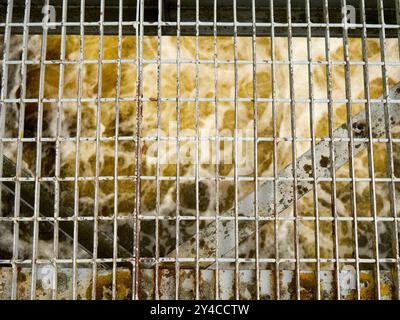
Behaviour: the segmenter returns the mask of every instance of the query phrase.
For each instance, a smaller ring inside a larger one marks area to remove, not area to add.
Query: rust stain
[[[360,291],[361,289],[360,296],[361,300],[372,300],[376,299],[376,292],[375,277],[374,273],[370,272],[360,272]],[[380,289],[381,297],[392,298],[393,287],[390,283],[383,283],[381,278]],[[343,297],[346,300],[357,300],[357,294],[356,290],[352,290],[349,294]]]
[[[375,298],[375,283],[373,274],[368,274],[360,272],[361,295],[361,299],[364,300],[370,300]]]
[[[322,154],[320,161],[320,165],[323,167],[327,168],[329,166],[330,162],[330,158],[323,155]]]
[[[301,287],[300,296],[302,300],[310,300],[315,299],[316,283],[316,278],[314,273],[300,273],[300,283]]]
[[[131,299],[132,295],[132,277],[130,271],[118,271],[116,275],[116,300],[122,300]],[[108,274],[106,275],[98,275],[96,281],[96,300],[112,300],[112,274]],[[86,299],[90,300],[92,291],[92,284],[91,282],[86,291]]]

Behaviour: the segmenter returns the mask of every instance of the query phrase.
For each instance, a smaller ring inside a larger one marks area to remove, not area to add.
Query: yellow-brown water
[[[235,109],[234,102],[219,102],[216,109],[214,102],[200,102],[198,106],[199,130],[207,130],[209,135],[233,136]],[[157,125],[157,63],[143,63],[143,97],[152,100],[143,103],[142,137],[154,136]],[[224,63],[217,66],[217,98],[235,98],[235,65]],[[84,141],[80,143],[79,162],[79,176],[95,177],[96,147],[95,141]],[[133,176],[135,171],[135,145],[133,141],[120,141],[118,145],[119,176]],[[132,137],[135,133],[136,102],[119,102],[119,135]],[[177,98],[177,64],[171,63],[161,65],[160,97]],[[176,216],[176,181],[160,181],[160,215]],[[134,62],[121,63],[120,98],[136,98],[136,78],[137,70]],[[196,64],[181,63],[180,68],[180,97],[185,98],[196,98]],[[98,62],[82,66],[82,98],[98,98]],[[216,203],[215,182],[211,178],[200,181],[200,215],[214,215]],[[198,65],[200,98],[214,98],[216,94],[214,82],[214,63]],[[101,98],[116,98],[117,63],[102,63],[101,68],[102,79]],[[120,181],[118,185],[118,215],[127,215],[133,212],[135,184],[131,181]],[[97,102],[83,102],[80,109],[82,122],[80,136],[95,138]],[[273,176],[273,142],[258,142],[258,177]],[[103,102],[101,106],[100,137],[111,137],[115,136],[116,102]],[[301,256],[307,258],[315,257],[315,222],[303,221],[300,225]],[[238,63],[238,98],[253,98],[253,65]],[[74,142],[61,142],[60,147],[61,177],[74,177],[76,151]],[[75,137],[77,133],[77,103],[63,103],[61,137]],[[340,257],[354,257],[354,228],[351,221],[339,222]],[[273,128],[271,103],[257,102],[258,137],[272,137]],[[194,102],[180,102],[180,135],[195,134],[196,109]],[[58,98],[59,92],[60,64],[48,64],[45,71],[44,84],[44,98]],[[257,64],[256,85],[257,98],[271,98],[271,64]],[[110,216],[114,211],[114,181],[100,181],[99,215]],[[195,215],[195,183],[182,179],[179,186],[181,193],[180,214]],[[280,258],[293,258],[293,222],[281,222],[279,226]],[[100,176],[114,176],[114,141],[100,142]],[[79,182],[80,214],[93,216],[94,202],[94,181]],[[65,64],[63,97],[77,99],[79,68],[77,64]],[[143,180],[141,198],[143,215],[156,214],[156,181]],[[309,103],[295,103],[297,138],[310,138]],[[373,257],[373,223],[368,222],[358,224],[360,256]],[[296,99],[309,99],[307,65],[294,65],[294,93]],[[254,123],[253,102],[238,102],[238,128],[251,137]],[[321,258],[334,258],[333,223],[320,221]],[[276,103],[278,137],[291,137],[290,103]],[[160,102],[160,127],[166,134],[177,120],[176,101]],[[352,216],[350,183],[338,182],[337,203],[339,216]],[[327,84],[326,65],[313,65],[314,98],[327,99]],[[56,137],[57,103],[44,103],[43,137]],[[274,223],[268,223],[261,228],[260,257],[274,257]],[[290,98],[288,65],[276,64],[276,98]],[[239,158],[238,176],[254,177],[253,143],[249,142]],[[345,99],[345,65],[332,65],[333,99]],[[315,104],[316,138],[328,137],[328,111],[326,103]],[[357,182],[357,215],[370,216],[369,182]],[[363,99],[363,65],[351,65],[350,72],[352,99]],[[319,212],[321,216],[332,216],[331,207],[330,182],[319,183],[318,194]],[[148,151],[154,147],[154,141],[143,142],[142,175],[151,176],[156,174],[155,154]],[[386,143],[374,143],[376,177],[387,177],[387,160]],[[384,183],[377,183],[377,207],[379,216],[390,216],[389,187]],[[393,223],[380,223],[382,253],[391,257],[394,244]],[[234,61],[233,37],[217,37],[217,53],[219,61]],[[175,142],[168,142],[169,152],[163,155],[165,163],[160,165],[161,176],[176,176]],[[220,181],[219,201],[222,213],[234,203],[233,181]],[[368,67],[372,99],[382,96],[382,73],[380,65]],[[43,175],[54,175],[55,143],[43,143]],[[99,56],[99,36],[84,36],[84,60],[97,60]],[[161,223],[160,239],[165,245],[164,254],[175,248],[174,223]],[[36,136],[37,104],[26,104],[25,136]],[[37,64],[28,68],[27,95],[31,98],[38,98],[39,68]],[[177,56],[177,37],[162,37],[161,58],[175,60]],[[181,59],[196,60],[195,37],[180,37]],[[154,222],[142,224],[144,255],[153,255]],[[103,59],[118,59],[118,37],[106,36],[103,40]],[[214,43],[212,37],[201,37],[199,41],[199,59],[212,61],[214,57]],[[78,36],[66,36],[66,60],[79,61],[80,45]],[[278,147],[278,171],[292,162],[290,142],[279,142]],[[256,45],[257,60],[271,60],[270,38],[258,37]],[[60,36],[49,36],[47,40],[46,60],[60,59]],[[157,60],[157,37],[144,37],[143,60]],[[136,37],[122,37],[122,59],[136,59]],[[242,37],[238,39],[238,60],[252,60],[251,38]],[[356,177],[368,178],[368,154],[366,149],[355,160]],[[307,60],[306,38],[294,38],[293,43],[293,60]],[[275,60],[288,60],[288,44],[286,38],[275,38]],[[325,61],[325,46],[322,38],[312,40],[312,60]],[[349,52],[351,61],[362,61],[362,44],[360,39],[350,39]],[[299,201],[299,215],[314,216],[312,193]],[[61,187],[61,202],[71,206],[73,202],[73,182],[62,182]],[[399,54],[397,38],[386,42],[386,61],[398,61]],[[24,146],[25,167],[34,168],[36,144],[27,142]],[[342,39],[331,39],[331,61],[343,61]],[[334,123],[336,128],[346,121],[346,104],[334,104]],[[379,41],[371,38],[368,42],[369,61],[381,60]],[[203,163],[199,167],[200,177],[215,178],[216,164]],[[180,164],[180,177],[193,177],[197,167],[191,162]],[[232,163],[219,163],[219,176],[233,177],[234,168]],[[399,68],[387,66],[389,85],[400,82]],[[194,149],[195,141],[181,141],[180,159],[185,158],[185,151]],[[253,190],[253,182],[241,182],[239,188],[240,197]],[[195,224],[182,223],[180,232],[189,234],[193,233]],[[297,142],[298,156],[310,148],[310,142]],[[220,152],[232,152],[233,143],[220,143]],[[350,177],[347,164],[337,172],[337,177]],[[216,151],[208,146],[204,150],[200,147],[200,158]],[[353,115],[364,109],[364,104],[353,103]],[[15,158],[15,144],[8,149],[9,156]],[[395,157],[399,156],[399,150],[395,144]],[[282,214],[291,215],[290,209]],[[254,251],[244,254],[252,256]]]

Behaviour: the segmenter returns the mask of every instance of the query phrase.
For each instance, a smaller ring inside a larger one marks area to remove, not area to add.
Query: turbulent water
[[[180,136],[196,137],[196,113],[198,113],[198,131],[207,136],[233,137],[235,122],[235,80],[238,84],[237,97],[250,99],[237,104],[237,126],[242,136],[253,137],[254,118],[253,91],[253,65],[239,62],[252,60],[251,38],[239,37],[237,47],[237,79],[235,79],[234,42],[233,37],[218,37],[216,54],[220,62],[215,73],[213,37],[199,37],[199,59],[206,63],[198,64],[198,90],[196,90],[196,65],[185,61],[194,61],[196,57],[196,42],[194,37],[180,37],[180,57],[184,60],[180,65],[179,83],[181,98],[200,98],[197,108],[193,100],[180,102]],[[80,75],[82,83],[81,98],[97,98],[99,90],[102,98],[127,98],[118,105],[118,133],[120,137],[129,137],[118,143],[118,176],[133,176],[135,172],[135,158],[136,102],[131,100],[137,96],[136,37],[123,37],[120,72],[120,91],[117,91],[118,66],[115,61],[101,64],[101,89],[98,82],[99,36],[84,36],[83,59],[93,62],[84,64],[80,72],[78,63],[65,64],[63,98],[77,99]],[[158,80],[157,73],[157,37],[145,37],[143,53],[143,104],[142,137],[156,136],[159,121],[162,135],[176,135],[177,114],[176,109],[177,83],[177,37],[162,37],[160,57],[168,62],[161,65],[159,97],[171,99],[160,103],[159,120],[157,115]],[[56,102],[43,104],[43,137],[96,137],[96,124],[99,119],[101,137],[114,137],[116,130],[116,102],[110,101],[100,103],[101,115],[97,120],[97,101],[82,102],[79,109],[76,102],[64,102],[61,107],[61,128],[57,134],[58,106]],[[234,205],[234,184],[232,179],[221,180],[218,194],[215,187],[216,161],[209,161],[209,155],[215,160],[215,143],[200,144],[199,157],[199,210],[201,215],[215,215],[217,198],[221,214]],[[196,187],[194,181],[187,178],[196,176],[195,153],[195,140],[180,141],[180,158],[179,210],[181,214],[196,215]],[[258,163],[258,177],[273,177],[273,142],[259,141],[257,160],[253,157],[254,143],[250,141],[244,144],[238,155],[238,176],[254,177],[254,161]],[[79,176],[94,177],[96,172],[96,143],[92,140],[79,143]],[[176,181],[160,180],[159,215],[176,217]],[[315,222],[302,220],[299,224],[300,256],[306,258],[316,257],[315,238]],[[160,176],[176,177],[176,141],[160,142]],[[353,222],[341,220],[338,224],[339,254],[342,258],[355,257]],[[257,101],[257,137],[271,138],[273,134],[273,109],[271,103]],[[118,183],[118,214],[126,216],[133,213],[135,184],[130,178]],[[46,64],[43,82],[44,98],[55,99],[59,97],[60,64]],[[60,145],[61,177],[74,177],[75,171],[76,145],[74,141],[62,141]],[[293,221],[280,221],[279,226],[279,257],[292,259],[294,248]],[[272,98],[271,64],[261,63],[256,66],[256,98]],[[359,257],[373,257],[374,229],[373,222],[358,222]],[[99,183],[99,215],[110,216],[114,214],[114,181],[110,179]],[[143,215],[155,215],[157,210],[157,185],[155,180],[143,180],[141,196]],[[101,142],[98,160],[100,176],[114,176],[114,140]],[[393,257],[395,239],[393,222],[378,222],[381,257]],[[149,139],[143,142],[142,159],[142,176],[152,176],[157,173],[157,144]],[[81,215],[94,215],[94,184],[92,180],[79,182],[79,211]],[[277,137],[291,137],[291,103],[276,103]],[[321,221],[319,225],[321,258],[334,258],[333,222]],[[297,138],[310,138],[309,103],[295,103]],[[294,95],[296,99],[308,99],[308,66],[303,64],[294,66]],[[160,222],[160,254],[164,255],[175,248],[175,220]],[[339,216],[352,217],[350,183],[337,182],[337,207]],[[290,98],[290,77],[288,64],[276,64],[276,98]],[[371,216],[369,182],[356,182],[357,216]],[[260,257],[274,257],[274,226],[271,221],[260,229]],[[314,98],[327,99],[327,76],[325,64],[313,65]],[[234,177],[232,140],[219,143],[219,153],[227,156],[228,160],[217,164],[219,176]],[[328,108],[326,103],[317,103],[314,110],[316,138],[328,137]],[[379,216],[392,216],[388,183],[376,183],[377,212]],[[346,99],[344,64],[332,64],[333,99]],[[349,67],[352,99],[364,99],[363,80],[363,66],[359,64]],[[331,216],[331,186],[328,181],[318,184],[318,207],[320,216]],[[374,143],[374,164],[376,177],[387,177],[387,152],[385,143]],[[42,176],[54,176],[55,142],[44,142],[42,148]],[[38,103],[26,103],[24,137],[35,137],[37,132]],[[142,256],[154,256],[154,221],[144,221],[142,225]],[[40,64],[29,64],[27,70],[27,98],[37,98],[39,94]],[[368,67],[372,99],[382,96],[382,69],[378,64]],[[6,137],[17,137],[20,105],[14,104],[7,108]],[[278,171],[292,162],[290,141],[280,141],[277,146]],[[80,41],[78,36],[67,36],[65,60],[78,62],[80,58]],[[12,224],[1,224],[0,251],[7,257],[12,249]],[[118,59],[118,37],[106,36],[103,40],[103,60]],[[60,60],[61,36],[48,36],[46,51],[46,60]],[[23,165],[34,173],[37,143],[23,143]],[[271,39],[266,37],[258,37],[256,45],[256,56],[259,61],[271,59]],[[355,158],[355,176],[368,179],[368,153],[365,149]],[[52,233],[43,231],[39,245],[40,256],[50,258],[53,254]],[[307,61],[306,38],[294,38],[293,43],[293,60]],[[326,62],[324,38],[314,38],[312,42],[312,60]],[[73,206],[74,182],[60,182],[62,205]],[[288,43],[286,38],[275,38],[275,60],[288,61]],[[298,215],[314,216],[312,192],[299,200]],[[386,44],[386,61],[399,61],[399,47],[397,39],[389,39]],[[362,61],[362,44],[360,39],[350,39],[349,50],[350,61]],[[337,102],[333,105],[335,128],[346,122],[346,104]],[[330,39],[332,61],[343,61],[343,39]],[[26,225],[27,233],[21,235],[21,256],[27,258],[31,253],[31,225]],[[379,39],[369,39],[368,44],[369,61],[381,62]],[[40,58],[41,37],[30,37],[28,59]],[[399,67],[387,66],[389,86],[400,81]],[[183,239],[194,233],[195,222],[181,222],[180,231]],[[239,184],[239,198],[252,191],[255,183],[248,181]],[[70,244],[67,239],[61,238],[60,256],[71,257]],[[6,154],[11,158],[16,158],[16,143],[4,143]],[[296,154],[300,155],[310,148],[310,142],[299,141]],[[349,169],[347,165],[337,171],[337,177],[349,177]],[[13,206],[3,204],[2,215],[13,215]],[[353,103],[353,115],[365,108],[364,104]],[[224,101],[215,102],[200,100],[216,96]],[[399,149],[395,143],[394,148],[396,167],[399,156]],[[112,223],[104,224],[100,227],[111,232]],[[22,40],[14,38],[14,47],[16,51]],[[81,129],[77,131],[78,110],[81,117]],[[246,256],[254,256],[255,249],[241,253]],[[290,216],[293,212],[289,208],[282,215]],[[396,128],[392,128],[394,137],[399,137]]]

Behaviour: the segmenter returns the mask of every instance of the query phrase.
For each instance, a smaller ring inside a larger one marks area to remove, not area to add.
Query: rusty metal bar
[[[143,34],[144,4],[144,0],[137,0],[137,21],[141,21],[140,22],[136,29],[136,49],[137,69],[136,88],[137,102],[136,109],[136,126],[135,130],[136,142],[135,167],[135,175],[136,179],[135,188],[135,207],[134,211],[133,250],[133,254],[135,261],[133,269],[132,286],[132,299],[139,299],[139,281],[140,259],[140,234],[141,222],[140,218],[141,212],[141,164],[142,160],[141,137],[141,123],[142,119],[143,97],[142,90],[143,92]]]

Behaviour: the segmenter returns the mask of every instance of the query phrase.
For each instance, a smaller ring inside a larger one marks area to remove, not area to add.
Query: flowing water
[[[179,116],[179,135],[193,138],[179,142],[179,174],[181,178],[178,187],[175,180],[161,180],[159,187],[159,208],[157,204],[157,185],[155,180],[142,180],[141,200],[143,215],[155,215],[158,207],[159,215],[176,217],[176,189],[179,188],[179,213],[186,215],[196,215],[196,187],[193,180],[187,179],[196,175],[195,155],[196,111],[198,115],[198,132],[205,136],[233,137],[235,125],[235,74],[233,37],[218,37],[216,51],[219,62],[215,73],[214,58],[214,39],[210,37],[199,37],[199,58],[203,63],[198,64],[198,92],[196,88],[196,64],[184,62],[196,60],[196,41],[194,37],[180,37],[180,56],[184,61],[180,65],[180,98],[200,98],[197,108],[194,100],[180,102],[179,115],[176,108],[177,87],[177,37],[162,37],[160,57],[168,62],[161,65],[160,82],[160,97],[169,99],[160,103],[159,120],[157,110],[158,85],[157,68],[157,37],[144,37],[143,63],[143,104],[142,137],[154,137],[160,123],[160,135],[176,136],[177,116]],[[116,102],[111,100],[100,103],[101,117],[97,119],[97,102],[93,100],[80,103],[66,102],[61,104],[61,126],[57,134],[58,103],[43,103],[43,137],[87,137],[79,146],[79,177],[94,177],[96,172],[96,126],[99,121],[100,136],[113,138],[116,131],[116,119],[118,113],[118,135],[126,138],[118,143],[118,175],[128,177],[135,175],[135,162],[136,102],[132,100],[137,96],[136,37],[122,37],[122,59],[127,59],[120,65],[120,89],[118,94],[117,87],[118,66],[115,61],[101,64],[101,89],[98,80],[99,36],[84,36],[83,59],[95,63],[84,63],[80,71],[78,63],[65,64],[63,98],[78,99],[80,76],[82,81],[81,98],[96,98],[101,91],[101,98],[123,98],[116,110]],[[216,167],[220,176],[234,178],[233,141],[219,142],[219,152],[225,159],[215,163],[216,143],[212,140],[208,143],[199,143],[199,215],[215,215],[217,199],[222,216],[234,203],[234,184],[232,179],[221,180],[217,194],[215,182]],[[254,120],[253,89],[253,66],[239,61],[252,61],[251,38],[239,37],[237,47],[237,68],[238,98],[249,98],[237,104],[238,133],[244,137],[253,137]],[[257,159],[254,159],[254,143],[247,140],[238,152],[238,176],[251,178],[255,176],[254,161],[258,162],[258,177],[273,177],[273,141],[259,141]],[[160,141],[160,176],[173,177],[177,174],[176,141]],[[128,178],[118,182],[118,214],[125,216],[133,214],[135,182]],[[306,258],[316,257],[314,221],[301,221],[299,225],[300,245],[300,256]],[[278,226],[279,254],[280,258],[293,258],[294,246],[293,221],[280,221]],[[257,101],[258,137],[273,138],[273,108],[272,103]],[[76,142],[63,140],[60,144],[61,177],[75,177]],[[99,181],[99,216],[112,216],[114,212],[114,180],[108,179]],[[354,257],[354,227],[352,221],[339,221],[339,257]],[[114,176],[114,140],[100,142],[98,162],[100,176]],[[259,63],[256,69],[256,94],[259,99],[272,97],[271,64]],[[154,176],[157,172],[157,142],[145,138],[142,150],[142,176]],[[359,257],[373,257],[374,230],[372,222],[360,222],[358,226]],[[93,215],[95,184],[91,179],[79,182],[79,215]],[[59,97],[60,64],[46,64],[44,80],[44,98],[55,99]],[[280,103],[275,104],[277,137],[291,137],[291,103]],[[159,226],[160,254],[165,255],[175,248],[175,220],[161,220]],[[395,239],[393,222],[378,222],[381,257],[392,257]],[[333,221],[320,221],[320,250],[322,258],[334,258]],[[309,99],[307,64],[296,64],[294,68],[294,95],[296,99]],[[310,115],[308,103],[295,103],[297,138],[310,138]],[[337,202],[338,216],[352,217],[350,182],[337,182]],[[260,229],[260,257],[275,257],[274,226],[272,221]],[[287,64],[276,64],[276,98],[290,98],[290,85],[289,68]],[[371,216],[369,182],[356,182],[357,216]],[[42,176],[55,176],[56,142],[44,142],[42,148]],[[325,64],[313,65],[314,98],[327,99],[327,76]],[[328,107],[326,103],[316,103],[314,109],[316,138],[328,137]],[[332,87],[334,100],[345,99],[345,65],[332,64]],[[155,222],[148,220],[142,223],[142,256],[154,257]],[[349,67],[352,99],[364,99],[363,80],[363,66],[359,64]],[[320,216],[331,217],[331,182],[321,182],[318,186],[318,207]],[[38,103],[27,103],[25,107],[24,137],[36,137],[37,131]],[[388,183],[376,183],[377,216],[391,216]],[[385,143],[374,143],[374,168],[377,177],[387,177],[387,152]],[[27,98],[37,98],[39,93],[40,64],[29,64],[27,70]],[[368,67],[372,99],[382,96],[382,69],[378,64]],[[6,137],[17,137],[20,105],[8,105],[6,125]],[[277,145],[278,172],[292,162],[290,141],[280,141]],[[78,36],[66,36],[66,60],[78,62],[80,58],[80,40]],[[118,59],[118,37],[106,35],[103,40],[103,59]],[[46,60],[60,60],[61,36],[47,36]],[[63,205],[72,207],[74,202],[74,181],[62,181],[60,185],[60,198]],[[33,172],[35,167],[36,143],[23,143],[23,166]],[[258,37],[256,45],[257,60],[271,60],[271,40],[267,37]],[[368,153],[365,149],[355,158],[355,176],[368,179]],[[293,60],[307,61],[307,43],[305,38],[293,38]],[[39,245],[40,256],[50,258],[53,254],[52,232],[43,232]],[[326,62],[324,38],[312,38],[312,60]],[[288,61],[288,38],[275,38],[275,60]],[[314,216],[312,192],[299,200],[298,215]],[[12,225],[0,224],[2,233],[0,245],[5,253],[12,248]],[[349,50],[350,61],[362,61],[362,39],[350,39]],[[399,61],[399,47],[397,39],[388,39],[386,45],[386,61]],[[379,39],[368,39],[368,61],[381,62]],[[336,102],[333,106],[335,128],[346,122],[346,104]],[[343,61],[343,43],[341,38],[330,39],[332,61]],[[31,227],[27,226],[28,233],[21,235],[21,255],[29,258],[31,247]],[[29,38],[29,58],[39,58],[41,45],[40,37]],[[195,232],[195,221],[180,223],[181,242]],[[400,81],[399,67],[387,66],[389,86]],[[241,181],[239,185],[239,198],[254,190],[253,181]],[[60,256],[71,257],[70,242],[61,237]],[[16,159],[16,143],[5,143],[5,154]],[[298,156],[310,148],[310,142],[301,141],[296,144]],[[345,165],[337,171],[337,177],[349,177],[349,166]],[[361,103],[353,103],[353,116],[366,106]],[[3,205],[2,215],[13,215],[12,206]],[[112,223],[101,223],[101,228],[112,234]],[[397,167],[400,148],[394,143],[395,162]],[[217,95],[223,102],[201,101],[201,98],[213,98]],[[255,249],[241,253],[245,256],[254,256]],[[394,137],[400,137],[397,128],[392,128]],[[281,214],[289,217],[293,210],[289,209]],[[77,131],[78,114],[81,118],[81,128]],[[15,39],[15,48],[22,42]],[[332,268],[328,263],[321,267]]]

